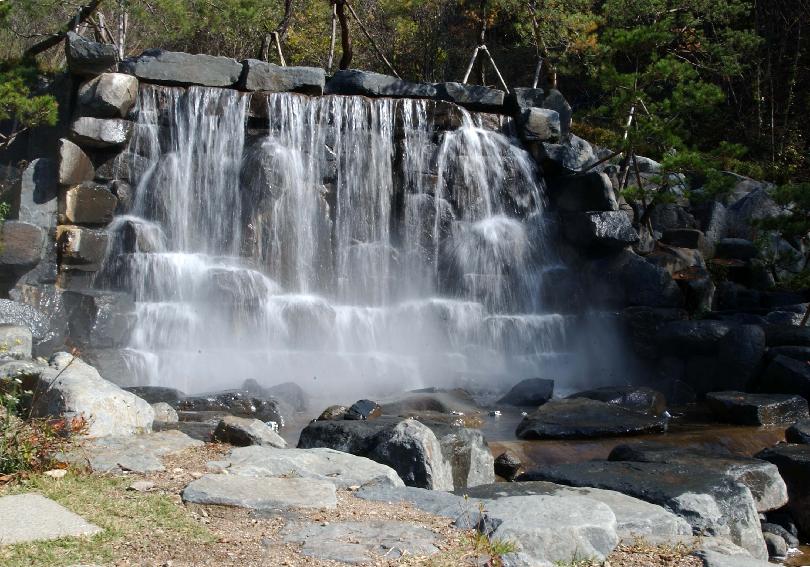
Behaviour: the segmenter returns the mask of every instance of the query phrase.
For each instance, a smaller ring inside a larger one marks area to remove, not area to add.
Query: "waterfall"
[[[456,385],[473,380],[483,384],[554,374],[565,362],[567,316],[544,312],[539,291],[543,271],[555,263],[544,231],[542,182],[530,156],[513,140],[506,119],[496,124],[457,108],[461,121],[454,130],[436,123],[437,102],[333,96],[313,97],[292,94],[250,95],[231,90],[196,87],[184,89],[142,85],[137,110],[137,124],[127,152],[135,195],[133,209],[113,222],[115,236],[106,264],[113,285],[129,290],[136,300],[134,329],[127,353],[132,370],[149,383],[195,392],[238,387],[248,378],[268,385],[292,380],[325,396],[375,395],[415,387]]]

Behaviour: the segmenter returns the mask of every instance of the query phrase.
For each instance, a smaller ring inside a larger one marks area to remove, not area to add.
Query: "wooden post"
[[[538,86],[542,70],[543,64],[543,58],[539,57],[535,72],[534,77],[532,88],[536,89]]]
[[[463,85],[467,83],[480,49],[479,45],[474,51],[466,72],[462,81]]]
[[[481,48],[486,54],[489,59],[492,66],[495,71],[502,86],[505,92],[508,93],[510,92],[508,87],[505,82],[497,66],[486,45],[482,45]]]
[[[281,66],[286,66],[286,62],[282,52],[281,45],[280,35],[277,31],[272,33],[276,46],[277,52],[280,62]]]
[[[330,51],[329,56],[327,67],[327,72],[331,73],[332,68],[334,60],[335,47],[336,39],[337,17],[337,11],[335,2],[332,0],[331,4],[332,8],[331,29]]]

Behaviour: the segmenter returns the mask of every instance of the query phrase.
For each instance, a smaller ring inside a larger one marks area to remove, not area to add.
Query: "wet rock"
[[[41,227],[24,222],[10,220],[3,222],[0,226],[0,283],[4,287],[12,287],[18,279],[38,265],[41,259],[46,234]]]
[[[479,430],[434,422],[426,424],[436,436],[441,447],[442,453],[451,466],[453,479],[453,486],[457,489],[495,482],[494,459],[485,438]]]
[[[435,86],[429,84],[409,82],[386,75],[353,69],[338,70],[326,84],[324,94],[353,95],[359,95],[375,97],[400,97],[423,98],[435,98],[437,91]]]
[[[173,85],[198,85],[214,87],[228,87],[234,85],[238,80],[242,72],[242,64],[231,58],[201,54],[194,55],[180,52],[165,51],[160,49],[150,49],[143,52],[140,56],[122,61],[119,67],[121,72],[132,74],[144,81]]]
[[[798,444],[781,444],[758,453],[755,457],[774,464],[778,467],[779,471],[787,486],[789,501],[787,507],[799,530],[805,536],[810,535],[810,486],[807,482],[810,474],[810,445]]]
[[[758,512],[769,512],[783,507],[788,501],[787,489],[776,467],[770,463],[758,459],[713,453],[708,451],[694,448],[679,448],[651,442],[618,445],[611,452],[608,459],[614,461],[651,462],[703,467],[725,475],[750,489]]]
[[[692,354],[716,354],[720,340],[731,330],[731,325],[720,321],[708,320],[691,320],[687,321],[674,321],[665,325],[659,330],[657,339],[663,352],[679,355]]]
[[[347,410],[344,416],[344,419],[351,420],[366,420],[376,418],[383,414],[379,404],[370,400],[364,399],[356,402]]]
[[[103,44],[89,40],[69,30],[66,40],[66,55],[68,68],[72,74],[84,76],[95,76],[115,68],[118,60],[116,46],[109,44]]]
[[[253,59],[243,60],[243,71],[238,85],[240,89],[251,91],[284,92],[296,92],[318,96],[323,94],[325,83],[325,72],[322,68],[308,67],[283,67]]]
[[[529,143],[529,148],[536,161],[550,174],[569,173],[581,171],[598,160],[592,146],[585,140],[572,134],[563,143],[555,144],[544,142]]]
[[[93,367],[67,353],[57,353],[51,360],[49,369],[38,376],[35,383],[26,385],[28,389],[34,390],[41,393],[33,400],[32,415],[36,417],[52,416],[69,419],[81,417],[88,421],[87,436],[95,437],[130,435],[150,431],[155,413],[147,402],[103,379]]]
[[[553,202],[560,211],[567,212],[618,211],[619,209],[610,179],[606,174],[594,171],[586,173],[556,177],[549,181],[549,193]]]
[[[264,422],[272,421],[283,427],[285,422],[279,402],[274,399],[264,399],[251,396],[248,392],[238,391],[232,391],[204,396],[196,396],[184,398],[177,405],[177,409],[181,411],[208,412],[220,412],[242,417],[248,417],[258,419]]]
[[[521,137],[525,140],[533,140],[555,142],[559,140],[560,136],[560,116],[556,111],[543,108],[527,108],[521,112],[519,121]]]
[[[133,386],[131,387],[125,387],[124,389],[147,401],[149,404],[166,403],[172,406],[176,406],[181,399],[186,397],[186,394],[173,388],[154,386]]]
[[[497,475],[508,481],[513,481],[517,475],[522,471],[522,463],[515,455],[507,451],[496,457],[494,461],[494,470]]]
[[[668,322],[684,320],[688,317],[687,311],[681,309],[643,306],[635,306],[624,309],[621,314],[634,353],[642,358],[655,361],[661,363],[663,358],[659,356],[659,347],[656,338],[660,329]]]
[[[382,559],[390,561],[406,556],[428,557],[438,552],[438,543],[436,534],[429,530],[409,523],[386,520],[369,520],[365,521],[346,521],[334,523],[315,524],[302,522],[291,522],[282,530],[281,535],[284,542],[302,545],[300,552],[303,556],[352,564],[364,564]]]
[[[704,251],[706,247],[704,235],[702,231],[696,229],[684,228],[672,229],[667,230],[663,233],[662,242],[668,245],[676,247],[692,249]]]
[[[283,510],[291,508],[323,508],[332,509],[336,508],[335,484],[327,481],[299,478],[256,478],[234,475],[208,474],[186,486],[181,495],[184,502],[194,504],[232,506],[260,511]]]
[[[780,525],[774,523],[764,522],[760,525],[764,535],[769,533],[778,536],[791,548],[798,548],[800,544],[799,539],[792,533]],[[766,543],[767,545],[767,538]]]
[[[92,181],[95,175],[93,164],[90,159],[79,146],[66,139],[60,139],[58,147],[58,168],[57,179],[59,184],[64,185],[75,185],[87,181]]]
[[[628,435],[666,431],[667,419],[645,415],[614,405],[591,399],[565,399],[551,401],[542,406],[535,412],[525,417],[516,430],[517,437],[523,439],[582,439]]]
[[[64,342],[63,330],[57,327],[56,322],[51,320],[43,313],[30,305],[5,299],[0,299],[0,324],[11,325],[18,325],[26,327],[31,331],[33,342],[33,355],[38,356],[47,355]]]
[[[807,401],[799,396],[772,394],[747,394],[743,392],[728,391],[726,392],[716,392],[707,394],[707,400],[711,409],[720,420],[732,423],[746,425],[769,425],[793,423],[798,420],[810,418]]]
[[[44,229],[49,229],[56,225],[56,215],[58,202],[57,198],[58,190],[58,166],[56,161],[48,158],[39,158],[31,161],[24,170],[20,181],[20,200],[18,220],[35,225]]]
[[[401,417],[414,416],[421,417],[429,415],[438,416],[442,414],[463,418],[476,418],[481,411],[476,402],[467,391],[459,388],[453,389],[426,388],[409,392],[392,400],[381,403],[381,407],[384,415],[397,415]]]
[[[619,211],[606,211],[602,212],[570,213],[564,215],[563,224],[563,233],[566,239],[573,244],[587,249],[601,251],[620,250],[638,241],[639,237],[626,215]]]
[[[67,224],[100,225],[109,223],[114,216],[117,203],[117,199],[106,187],[90,182],[73,186],[66,190],[59,204],[60,222]]]
[[[553,397],[554,380],[538,378],[531,378],[522,381],[513,386],[508,393],[496,403],[505,404],[520,407],[537,407],[549,401]]]
[[[121,347],[128,341],[135,305],[130,295],[122,292],[111,292],[94,290],[63,292],[62,298],[69,320],[69,336],[75,344],[85,346],[91,345],[97,349],[106,348]]]
[[[108,233],[103,230],[92,229],[73,226],[61,226],[57,231],[57,239],[61,263],[66,264],[84,266],[88,269],[98,270],[106,255],[108,242]]]
[[[768,532],[764,532],[763,535],[768,551],[769,557],[775,559],[780,558],[784,559],[787,555],[788,547],[786,541],[781,536]]]
[[[255,380],[249,379],[244,382],[242,389],[257,397],[278,399],[291,407],[294,411],[301,412],[307,411],[308,407],[308,396],[300,386],[293,382],[287,382],[266,387],[260,386]]]
[[[455,103],[473,110],[487,112],[503,110],[505,95],[504,91],[499,90],[477,85],[469,85],[453,82],[435,84],[436,91],[436,95],[439,99]]]
[[[155,422],[159,422],[167,424],[170,423],[177,423],[179,419],[177,412],[172,406],[164,402],[159,402],[150,404],[155,412]]]
[[[760,389],[769,393],[794,394],[802,396],[806,400],[810,399],[810,366],[805,362],[779,355],[778,354],[768,365],[760,381]]]
[[[71,126],[71,139],[82,147],[103,148],[122,146],[128,141],[132,131],[132,122],[120,119],[104,119],[84,116],[76,119]]]
[[[648,387],[613,387],[610,386],[576,393],[568,396],[569,399],[584,398],[595,400],[623,407],[629,410],[657,416],[663,414],[667,406],[666,397],[661,393]]]
[[[795,423],[788,428],[785,433],[785,438],[788,443],[799,444],[810,444],[810,420],[806,419]]]
[[[325,409],[316,420],[320,421],[343,420],[348,410],[346,406],[337,405],[333,405]]]
[[[810,347],[810,327],[800,327],[792,325],[772,325],[765,328],[767,347],[795,346],[798,347]]]
[[[759,519],[754,501],[748,488],[737,483],[722,474],[713,472],[705,468],[674,464],[601,461],[540,467],[521,476],[518,480],[543,480],[573,486],[600,488],[620,492],[659,505],[689,522],[695,533],[726,537],[749,552],[755,558],[767,559],[767,552],[759,525]]]
[[[226,416],[219,423],[213,434],[213,440],[241,447],[252,445],[280,448],[285,448],[288,444],[270,426],[257,419]]]
[[[32,334],[29,328],[22,326],[0,324],[0,360],[13,359],[19,360],[32,358]]]
[[[138,93],[138,79],[130,75],[119,73],[105,73],[81,85],[78,93],[79,111],[84,115],[102,118],[126,118],[136,102]]]

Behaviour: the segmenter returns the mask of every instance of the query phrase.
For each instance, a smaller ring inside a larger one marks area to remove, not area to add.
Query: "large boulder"
[[[606,174],[594,171],[583,174],[578,174],[556,177],[549,181],[549,191],[553,202],[559,210],[566,212],[617,211],[619,207],[614,194],[612,183]]]
[[[59,207],[60,221],[66,224],[101,225],[108,224],[114,216],[117,203],[117,198],[104,186],[89,182],[73,186],[67,189],[60,200]]]
[[[113,69],[118,61],[116,46],[109,44],[103,44],[89,40],[69,30],[66,40],[66,55],[68,67],[72,74],[84,76],[95,76]]]
[[[60,263],[84,267],[85,269],[94,270],[99,269],[106,255],[109,236],[107,231],[68,225],[63,225],[57,231],[57,241],[59,248]]]
[[[470,487],[495,482],[494,463],[494,458],[488,444],[480,430],[470,428],[438,423],[430,423],[429,426],[438,439],[442,453],[451,466],[454,488]]]
[[[561,134],[564,138],[569,139],[573,114],[571,106],[559,90],[551,88],[543,102],[543,107],[557,112],[559,117]]]
[[[560,117],[556,111],[542,108],[527,108],[520,115],[520,131],[521,137],[525,140],[534,141],[532,140],[555,142],[559,140],[560,136]]]
[[[14,325],[4,325],[0,324],[0,360],[15,359],[31,359],[32,355],[32,332],[26,327]]]
[[[533,107],[542,108],[546,97],[545,91],[541,88],[514,87],[505,97],[505,105],[507,110],[514,115],[517,115],[524,111]]]
[[[776,467],[770,463],[762,460],[710,452],[699,448],[680,448],[657,443],[643,441],[638,443],[618,445],[611,452],[608,458],[613,461],[652,462],[704,467],[727,476],[733,480],[748,487],[756,504],[757,511],[762,513],[779,509],[788,502],[787,488]]]
[[[151,431],[155,413],[147,402],[103,379],[94,368],[83,361],[67,353],[57,353],[51,360],[49,368],[35,378],[35,382],[23,386],[37,393],[32,403],[32,415],[36,417],[84,418],[87,422],[87,435],[91,437],[122,436]]]
[[[600,488],[620,492],[656,504],[685,519],[692,527],[694,533],[728,538],[757,558],[767,559],[767,551],[760,528],[756,505],[749,489],[724,475],[702,467],[676,464],[602,461],[592,461],[584,463],[543,466],[520,476],[517,480],[543,480],[572,486]]]
[[[710,408],[719,419],[726,422],[744,425],[774,425],[794,423],[798,420],[810,418],[807,400],[799,396],[786,394],[749,394],[737,391],[709,392],[706,397]]]
[[[308,67],[283,67],[273,64],[253,59],[243,60],[243,71],[238,84],[239,88],[249,91],[286,92],[298,92],[317,96],[323,94],[325,83],[325,72],[322,68]]]
[[[409,82],[387,75],[353,69],[337,71],[325,85],[325,94],[349,95],[359,95],[375,97],[395,97],[432,98],[436,97],[436,87],[430,84]]]
[[[803,361],[777,354],[768,365],[760,381],[760,390],[764,392],[784,394],[796,394],[810,401],[810,365]]]
[[[252,445],[280,448],[285,448],[288,444],[272,428],[260,420],[251,418],[243,418],[235,416],[225,416],[219,423],[213,434],[213,440],[241,447]]]
[[[37,225],[18,221],[5,221],[0,226],[0,287],[13,286],[18,278],[37,266],[41,260],[45,236],[45,231]]]
[[[731,325],[722,321],[708,320],[688,320],[686,321],[674,321],[666,324],[659,330],[657,338],[662,352],[677,355],[702,354],[716,354],[720,340],[728,334],[731,329]]]
[[[547,173],[554,174],[578,172],[599,161],[591,144],[571,133],[563,143],[534,142],[529,144],[530,152]]]
[[[84,115],[102,118],[126,118],[137,100],[139,83],[137,78],[127,74],[119,73],[105,73],[81,85],[78,92],[79,111]]]
[[[19,221],[30,223],[45,229],[49,229],[56,225],[58,186],[58,166],[55,160],[47,158],[39,158],[31,161],[26,167],[22,174],[20,182],[20,200],[18,216]]]
[[[784,214],[785,210],[775,202],[768,192],[768,188],[762,184],[757,185],[761,185],[750,192],[727,208],[726,234],[730,237],[753,240],[757,234],[756,222],[763,219],[777,217]]]
[[[688,314],[685,310],[676,308],[637,306],[625,308],[622,312],[622,318],[633,352],[638,356],[646,360],[659,361],[663,357],[659,356],[660,349],[656,338],[660,329],[666,324],[673,321],[687,320]]]
[[[521,407],[537,407],[547,402],[552,398],[554,389],[554,380],[538,378],[529,378],[521,381],[511,388],[508,393],[499,400],[498,403]]]
[[[681,290],[670,274],[665,269],[655,265],[630,250],[623,250],[616,254],[587,263],[587,275],[590,281],[590,291],[597,296],[606,294],[605,303],[619,307],[642,306],[657,308],[669,308],[680,307],[684,300]],[[618,212],[613,214],[624,214]]]
[[[214,87],[230,87],[238,81],[242,71],[242,64],[231,58],[201,54],[194,55],[180,52],[174,52],[157,49],[150,49],[143,52],[140,56],[122,61],[119,67],[121,72],[131,74],[144,81],[172,85],[198,85]]]
[[[214,412],[258,419],[264,422],[275,422],[280,428],[285,426],[284,409],[278,400],[254,395],[246,391],[235,390],[207,395],[190,396],[182,399],[177,404],[177,409],[182,412],[200,412],[205,413]]]
[[[665,396],[660,392],[647,387],[617,386],[607,386],[579,392],[566,396],[570,399],[579,398],[586,398],[622,407],[636,412],[653,415],[661,415],[666,411],[667,403]]]
[[[474,110],[486,112],[503,110],[505,92],[500,90],[477,85],[468,85],[456,82],[447,82],[435,84],[436,92],[436,96],[441,100],[449,101]],[[559,126],[559,117],[557,117],[557,130]]]
[[[806,419],[805,420],[799,421],[790,426],[785,433],[785,438],[788,443],[799,444],[810,444],[810,420]]]
[[[88,181],[92,181],[95,175],[94,166],[90,159],[81,148],[69,140],[60,138],[58,146],[58,163],[57,180],[60,185],[76,185]]]
[[[598,212],[566,213],[563,217],[563,234],[568,241],[577,246],[593,251],[618,251],[639,241],[639,235],[631,224],[626,214],[620,211],[602,211]]]
[[[646,415],[604,402],[585,398],[573,399],[554,400],[545,404],[533,413],[526,416],[516,429],[516,436],[522,439],[582,439],[640,434],[666,431],[667,423],[665,418]]]
[[[23,326],[31,331],[33,342],[33,356],[49,356],[54,349],[63,345],[65,336],[65,328],[61,327],[58,322],[51,318],[40,310],[28,304],[6,299],[0,299],[0,324]],[[54,302],[58,302],[58,296],[50,297]]]
[[[98,118],[87,116],[76,118],[71,127],[71,138],[78,144],[84,147],[99,148],[104,148],[122,146],[128,141],[134,124],[130,121],[117,118]]]
[[[781,444],[763,451],[756,455],[757,458],[770,462],[777,466],[780,474],[786,483],[789,497],[788,508],[799,529],[805,537],[810,536],[810,485],[807,481],[810,476],[810,445],[800,444]]]

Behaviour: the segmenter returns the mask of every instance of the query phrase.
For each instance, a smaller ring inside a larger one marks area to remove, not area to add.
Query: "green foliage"
[[[8,202],[0,201],[0,224],[9,216],[11,210],[11,206]]]
[[[22,132],[35,127],[57,124],[57,106],[56,99],[50,95],[41,95],[36,93],[35,87],[40,71],[35,67],[15,62],[0,63],[0,121],[12,121],[13,125],[9,133],[4,135],[0,133],[0,150],[9,145]]]
[[[810,231],[810,181],[805,183],[789,184],[777,186],[770,191],[771,195],[774,200],[785,208],[785,215],[760,220],[758,224],[763,229],[777,231],[787,238],[805,238]]]

